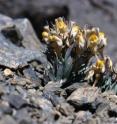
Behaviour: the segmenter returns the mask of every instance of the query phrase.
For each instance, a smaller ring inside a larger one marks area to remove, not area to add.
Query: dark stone
[[[93,103],[99,96],[99,92],[100,92],[98,88],[90,87],[81,87],[83,88],[79,88],[72,93],[68,98],[67,100],[70,102],[74,102],[80,105],[80,104],[84,104]]]
[[[60,95],[63,90],[61,88],[61,84],[58,82],[51,81],[49,82],[45,85],[43,93],[44,92],[52,92],[57,95]]]
[[[19,67],[20,68],[26,66],[30,61],[35,60],[39,61],[45,64],[47,64],[46,58],[43,53],[38,50],[34,47],[33,46],[33,45],[30,46],[34,48],[30,48],[29,46],[27,46],[28,48],[18,47],[15,43],[14,45],[10,38],[11,37],[10,35],[8,39],[8,35],[7,38],[5,33],[4,36],[1,32],[0,35],[0,50],[1,48],[0,57],[0,65],[6,66],[10,68],[14,68],[15,69]],[[2,20],[0,21],[0,25],[3,25],[1,26],[0,27],[0,31],[7,31],[8,34],[7,35],[10,34],[10,30],[11,32],[12,34],[12,30],[15,32],[17,32],[17,29],[19,30],[19,28],[18,28],[12,29],[12,26],[16,26],[12,19],[8,19],[8,18],[3,16]],[[20,30],[21,33],[23,31],[21,30],[26,30],[27,26],[24,26],[24,29]],[[28,40],[26,40],[24,41],[27,42],[31,40],[32,41],[35,42],[35,38],[34,40],[32,39]],[[17,39],[17,42],[18,42],[19,39],[18,39],[16,37],[16,35],[14,38]],[[26,24],[26,21],[24,20],[23,19],[22,22],[24,21]],[[29,36],[32,38],[33,36],[31,37],[31,33]],[[13,37],[13,36],[12,35],[12,39],[13,41]],[[8,22],[6,21],[11,20]],[[19,35],[18,32],[17,35],[18,35]],[[28,39],[30,38],[28,36]],[[25,35],[26,36],[29,34]],[[22,38],[24,39],[24,37]],[[33,49],[35,48],[35,50]],[[22,43],[23,45],[23,42]]]
[[[52,92],[50,91],[51,92],[47,91],[49,92],[44,92],[43,95],[43,97],[49,100],[50,102],[51,100],[51,103],[55,106],[56,106],[61,103],[65,101],[66,100],[62,97],[60,97],[56,95]]]
[[[13,20],[13,22],[16,26],[16,28],[20,31],[20,35],[24,38],[21,40],[22,45],[26,48],[28,49],[35,50],[39,51],[43,47],[36,35],[34,30],[29,20],[25,18],[23,19],[19,19]]]
[[[67,103],[59,103],[61,104],[57,105],[57,107],[56,107],[59,112],[63,115],[66,116],[73,115],[74,109],[72,106]]]
[[[33,97],[32,96],[31,101],[33,104],[34,105],[38,108],[42,109],[43,111],[48,112],[52,111],[53,106],[51,102],[48,100],[42,97]]]
[[[16,27],[15,24],[14,26],[6,28],[2,30],[3,35],[7,38],[9,38],[10,41],[14,43],[12,44],[15,44],[17,46],[22,46],[21,42],[23,38],[23,37],[20,32]]]
[[[101,101],[103,102],[99,104],[96,110],[96,115],[98,115],[98,116],[103,118],[104,117],[108,117],[108,111],[110,110],[110,106],[108,102],[107,104],[105,100],[105,102]]]
[[[72,84],[66,88],[65,89],[66,93],[67,91],[68,96],[74,91],[79,88],[84,87],[86,85],[87,86],[89,84],[81,83],[77,83],[79,82]]]
[[[26,105],[27,105],[27,101],[22,98],[21,96],[17,95],[9,95],[8,97],[8,101],[12,108],[13,106],[15,109],[19,109]]]
[[[4,94],[4,90],[5,90],[0,84],[0,96]]]
[[[99,103],[98,99],[100,98],[100,90],[98,88],[94,87],[81,87],[83,88],[79,88],[72,93],[68,98],[67,100],[70,104],[74,106],[76,111],[83,110],[87,110],[93,113],[95,112],[96,108]]]
[[[36,84],[34,83],[38,84],[36,86],[40,87],[38,86],[42,84],[39,83],[41,82],[39,78],[34,70],[35,69],[30,67],[25,69],[24,68],[23,73],[26,79],[28,79],[33,83],[31,84]]]

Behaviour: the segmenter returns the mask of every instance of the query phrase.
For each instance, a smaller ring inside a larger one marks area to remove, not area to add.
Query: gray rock
[[[21,109],[15,112],[17,113],[14,115],[14,119],[15,118],[18,120],[16,121],[20,123],[18,124],[32,124],[31,118],[29,114],[27,109],[25,108],[26,109]]]
[[[0,112],[3,116],[3,114],[7,114],[12,115],[13,111],[11,107],[10,109],[9,103],[6,101],[2,101],[0,104]]]
[[[65,100],[62,96],[60,97],[52,92],[50,91],[45,92],[43,93],[43,97],[49,100],[50,102],[51,100],[51,103],[55,106],[59,105],[59,104],[64,102]]]
[[[59,112],[65,116],[73,115],[74,109],[72,106],[67,103],[60,103],[60,104],[56,106],[58,107],[56,107]]]
[[[65,88],[65,92],[66,91],[68,95],[70,94],[77,89],[83,87],[85,87],[85,84],[87,86],[89,84],[84,83],[80,83],[76,82],[78,83],[74,83],[69,86]]]
[[[0,84],[0,96],[4,94],[4,89]]]
[[[91,113],[88,111],[80,111],[76,113],[75,116],[75,122],[74,120],[73,124],[79,124],[84,122],[84,123],[88,122],[86,121],[92,118],[92,113]]]
[[[48,112],[52,111],[53,106],[50,101],[44,98],[40,97],[35,97],[37,98],[33,97],[32,96],[31,101],[33,104],[34,105],[43,110],[43,111],[47,111]]]
[[[70,116],[66,116],[68,117],[61,116],[56,123],[57,124],[72,124],[74,120],[74,116],[72,115]]]
[[[100,95],[99,96],[100,90],[98,88],[94,87],[83,87],[81,88],[80,88],[76,90],[68,97],[67,101],[71,103],[73,103],[79,105],[86,104],[90,104],[96,101],[96,100]]]
[[[2,117],[1,121],[0,119],[0,124],[18,124],[11,116],[7,115],[3,116],[5,117]]]
[[[10,105],[16,109],[19,109],[25,105],[27,105],[27,101],[23,99],[20,95],[9,95],[8,97],[8,101]]]
[[[96,115],[102,118],[107,117],[108,119],[108,113],[110,109],[110,106],[108,102],[107,104],[105,100],[105,102],[101,101],[103,102],[99,104],[96,110]]]
[[[62,92],[61,86],[63,85],[58,82],[51,81],[49,82],[45,85],[43,93],[44,92],[51,92],[58,95]]]
[[[17,85],[15,88],[16,88],[16,92],[17,90],[19,94],[24,98],[27,96],[27,90],[26,89],[22,87]]]
[[[38,50],[33,46],[39,46],[37,45],[31,45],[32,48],[31,49],[28,45],[27,47],[29,48],[25,48],[17,46],[17,44],[13,43],[12,39],[13,40],[17,40],[17,41],[14,42],[19,42],[18,40],[22,40],[19,38],[22,36],[22,38],[25,39],[25,42],[29,42],[29,43],[26,44],[30,44],[30,41],[31,39],[31,42],[35,42],[34,44],[38,42],[34,40],[32,35],[32,40],[31,38],[31,33],[28,34],[27,30],[28,26],[30,27],[30,25],[29,24],[26,26],[24,26],[24,31],[25,29],[27,33],[26,36],[30,35],[28,36],[30,36],[30,40],[29,41],[29,37],[28,39],[23,37],[22,34],[19,33],[21,32],[25,32],[18,28],[13,29],[14,26],[16,26],[14,22],[10,19],[4,20],[4,19],[8,18],[3,16],[3,19],[1,20],[0,25],[3,25],[1,26],[0,27],[0,31],[2,31],[2,33],[0,33],[0,50],[1,48],[0,55],[0,65],[7,66],[7,67],[17,69],[15,68],[21,67],[19,68],[26,66],[28,63],[29,62],[33,60],[42,61],[46,64],[47,64],[46,59],[46,58],[43,53]],[[6,21],[11,20],[8,22]],[[25,21],[26,20],[23,20],[21,21]],[[30,23],[27,21],[25,22]],[[34,34],[32,33],[33,36]],[[20,36],[18,35],[22,35],[21,36]],[[32,32],[34,31],[30,31]],[[18,36],[16,36],[17,34]],[[33,49],[35,48],[35,50]],[[22,43],[23,45],[23,42]]]
[[[29,67],[25,69],[24,68],[23,73],[26,79],[30,80],[32,83],[33,85],[34,83],[36,87],[38,87],[42,84],[40,84],[41,82],[39,78],[34,70],[34,68]]]
[[[11,79],[9,79],[9,83],[13,85],[17,85],[16,84],[21,86],[25,86],[27,82],[30,83],[32,82],[28,80],[25,79],[27,78],[22,78],[18,76],[15,76]]]
[[[21,42],[22,42],[22,45],[26,48],[34,50],[39,50],[43,47],[42,46],[39,40],[35,34],[34,30],[33,29],[31,24],[28,19],[24,18],[25,19],[17,19],[13,21],[16,26],[19,30],[23,38]]]

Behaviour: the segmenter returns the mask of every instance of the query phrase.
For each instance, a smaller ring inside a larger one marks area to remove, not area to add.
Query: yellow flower
[[[65,33],[67,29],[67,26],[63,20],[63,18],[59,17],[61,18],[59,18],[55,20],[55,24],[58,31],[59,29],[60,33]]]
[[[56,41],[57,41],[57,39],[55,35],[50,35],[49,37],[49,41],[53,42]]]
[[[96,64],[95,68],[96,66],[96,70],[95,71],[99,73],[101,72],[102,74],[105,70],[105,61],[103,60],[97,60]]]
[[[44,32],[46,31],[42,32],[42,37],[44,38],[48,38],[49,35],[48,32]]]
[[[103,60],[97,60],[96,65],[97,68],[102,68],[104,65],[105,61]]]
[[[107,45],[107,38],[106,38],[104,33],[103,32],[99,32],[99,36],[100,44],[99,43],[100,47],[103,47]]]
[[[98,43],[98,39],[99,40],[97,35],[93,33],[93,34],[90,35],[88,39],[92,45],[93,43],[94,45]]]
[[[99,37],[104,37],[105,36],[104,32],[99,32]]]
[[[71,32],[71,34],[73,37],[76,36],[77,32],[78,34],[79,29],[80,29],[78,25],[74,24],[72,27]]]
[[[58,46],[62,46],[63,44],[62,40],[58,37],[55,35],[50,35],[49,37],[49,41],[52,42],[56,42]]]
[[[78,32],[76,36],[76,42],[79,46],[79,47],[83,48],[85,44],[85,40],[83,36],[82,32]]]
[[[99,42],[99,39],[97,35],[93,32],[94,33],[89,34],[88,39],[88,44],[87,42],[88,49],[89,47],[93,54],[94,54],[99,51],[97,51],[97,46]]]

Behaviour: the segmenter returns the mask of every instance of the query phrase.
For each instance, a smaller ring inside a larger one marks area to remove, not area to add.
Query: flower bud
[[[95,67],[97,67],[95,69],[96,73],[104,73],[105,69],[105,61],[103,60],[97,60]]]
[[[56,19],[55,22],[56,27],[59,32],[60,30],[60,33],[65,33],[67,29],[67,26],[63,20],[63,18],[59,17],[61,18]]]

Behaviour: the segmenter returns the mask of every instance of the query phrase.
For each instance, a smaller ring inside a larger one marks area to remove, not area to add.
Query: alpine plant
[[[67,86],[71,84],[72,83],[77,83],[75,82],[81,83],[86,82],[92,85],[92,86],[96,86],[100,87],[103,91],[108,90],[112,90],[116,92],[117,94],[117,74],[116,70],[113,66],[112,59],[111,61],[110,57],[104,54],[104,49],[107,44],[107,39],[104,32],[100,31],[101,30],[97,27],[87,26],[87,25],[82,28],[76,22],[70,21],[66,21],[64,18],[60,17],[56,19],[55,18],[55,23],[49,26],[50,25],[48,25],[44,27],[44,31],[42,33],[43,41],[46,43],[47,47],[46,53],[48,61],[50,63],[48,67],[46,67],[46,72],[45,74],[49,81],[53,81],[60,82],[63,86]]]

